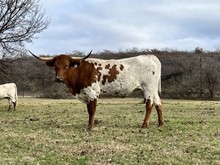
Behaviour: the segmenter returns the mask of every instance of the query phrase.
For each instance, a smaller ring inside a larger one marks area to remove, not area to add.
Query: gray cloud
[[[173,0],[158,0],[154,1],[146,0],[131,1],[123,0],[95,0],[91,1],[87,0],[83,1],[69,0],[56,1],[50,0],[41,0],[42,5],[46,13],[52,20],[48,29],[38,35],[38,39],[34,40],[33,43],[27,45],[28,48],[40,54],[56,54],[70,52],[77,50],[87,52],[92,49],[95,51],[110,50],[114,51],[127,49],[135,47],[142,48],[154,48],[161,49],[166,48],[184,50],[192,50],[197,46],[203,47],[206,50],[214,50],[220,47],[220,35],[219,31],[220,27],[220,16],[218,12],[220,8],[220,1],[210,0],[177,1]]]

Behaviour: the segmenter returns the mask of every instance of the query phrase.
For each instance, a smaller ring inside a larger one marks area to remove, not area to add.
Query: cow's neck
[[[96,76],[98,71],[95,68],[93,63],[88,63],[90,62],[83,61],[77,68],[73,68],[69,70],[68,75],[69,79],[66,84],[73,95],[79,94],[81,89],[85,88],[92,85],[96,80]]]
[[[68,73],[68,78],[69,78],[65,84],[66,84],[72,94],[75,95],[79,94],[80,92],[79,76],[78,71],[77,73],[76,69],[71,69]]]

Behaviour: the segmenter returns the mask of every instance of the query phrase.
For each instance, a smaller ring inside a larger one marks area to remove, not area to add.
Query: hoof
[[[158,127],[160,127],[164,125],[164,123],[162,122],[158,124]]]
[[[149,124],[147,124],[143,123],[141,127],[142,128],[148,128]]]
[[[92,125],[88,125],[88,126],[87,130],[90,131],[94,128],[93,127]]]

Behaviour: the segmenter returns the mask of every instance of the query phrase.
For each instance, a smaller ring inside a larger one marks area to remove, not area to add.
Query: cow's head
[[[70,57],[72,56],[66,55],[61,55],[53,57],[39,57],[35,55],[30,51],[29,51],[33,56],[39,60],[45,61],[46,63],[46,65],[53,67],[54,65],[56,74],[55,79],[56,82],[64,82],[64,84],[67,80],[66,79],[69,75],[70,69],[75,68],[73,67],[78,67],[81,63],[82,61],[86,59],[91,55],[92,51],[86,56],[82,58]]]

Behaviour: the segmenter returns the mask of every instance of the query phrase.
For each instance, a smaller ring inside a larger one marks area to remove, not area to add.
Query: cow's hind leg
[[[162,106],[160,105],[155,105],[157,111],[158,117],[158,125],[159,127],[163,125],[164,124],[163,119]]]
[[[16,108],[16,102],[17,101],[13,102],[14,110],[15,112]]]
[[[154,104],[156,108],[158,117],[158,125],[159,127],[163,125],[164,124],[163,119],[163,112],[161,104],[161,101],[159,95],[157,95],[159,94],[155,95],[154,100]]]
[[[152,103],[150,99],[147,99],[146,104],[146,112],[143,124],[142,123],[142,128],[145,128],[149,126],[149,118],[153,107]]]
[[[13,102],[14,112],[16,110],[16,106],[17,100],[13,98],[11,98],[11,105]]]
[[[96,109],[97,101],[97,99],[96,99],[92,101],[90,101],[87,105],[87,110],[89,115],[89,119],[88,128],[90,130],[93,128],[94,124],[94,117]]]

